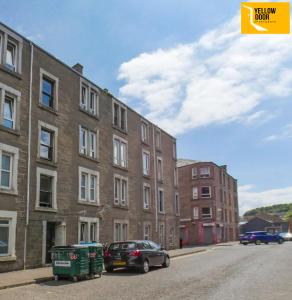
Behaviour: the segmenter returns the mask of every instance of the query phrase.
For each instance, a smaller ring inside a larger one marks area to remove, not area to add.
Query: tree
[[[290,210],[285,214],[284,219],[287,220],[291,220],[292,222],[292,210]]]

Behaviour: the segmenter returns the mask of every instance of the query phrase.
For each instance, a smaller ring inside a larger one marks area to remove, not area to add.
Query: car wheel
[[[149,271],[149,262],[146,260],[144,260],[141,270],[142,273],[148,273]]]
[[[256,240],[255,243],[256,245],[260,245],[261,243],[261,241],[260,240]]]
[[[169,267],[170,263],[170,259],[169,256],[165,256],[165,259],[163,264],[161,265],[165,268]]]
[[[278,244],[282,244],[284,241],[283,239],[279,239]]]
[[[268,243],[270,242],[265,242],[266,245],[270,244]]]
[[[107,267],[105,268],[106,272],[111,273],[113,272],[113,268],[111,267]]]

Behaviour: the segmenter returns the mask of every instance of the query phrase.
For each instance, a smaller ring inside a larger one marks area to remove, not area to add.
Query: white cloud
[[[118,78],[124,82],[120,90],[121,97],[126,98],[142,109],[144,114],[153,121],[171,133],[176,134],[182,133],[194,128],[211,124],[238,121],[255,119],[259,104],[270,99],[276,100],[277,97],[283,97],[292,93],[292,72],[288,67],[292,60],[292,35],[243,35],[239,33],[240,27],[239,14],[229,21],[218,28],[205,34],[198,40],[193,43],[176,46],[170,49],[162,49],[149,53],[143,53],[120,66]],[[266,111],[264,116],[268,119],[274,113]]]
[[[292,186],[284,188],[267,190],[259,192],[252,191],[254,187],[251,185],[247,185],[238,187],[239,209],[241,215],[248,210],[258,207],[273,205],[275,204],[292,203]]]
[[[292,137],[292,123],[290,123],[281,128],[280,132],[277,134],[271,135],[265,138],[265,141],[271,142],[270,141],[282,140],[291,139]]]
[[[261,125],[265,123],[266,123],[272,119],[273,119],[279,115],[279,112],[273,113],[263,110],[259,110],[261,111],[257,111],[251,115],[245,116],[242,118],[242,122],[247,125],[255,125],[253,124]]]

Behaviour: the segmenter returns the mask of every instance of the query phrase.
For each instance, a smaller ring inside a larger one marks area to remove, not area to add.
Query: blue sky
[[[106,88],[178,138],[178,155],[184,158],[213,161],[219,164],[227,164],[230,174],[238,179],[241,212],[253,207],[277,203],[292,202],[291,161],[292,137],[292,35],[240,36],[239,7],[241,1],[150,0],[146,1],[122,0],[44,1],[0,1],[0,20],[32,40],[69,65],[79,62],[84,65],[85,75],[102,87]]]

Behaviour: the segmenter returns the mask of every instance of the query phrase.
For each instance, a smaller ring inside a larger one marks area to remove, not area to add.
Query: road
[[[0,299],[64,299],[168,299],[233,300],[271,300],[292,299],[292,242],[287,242],[282,245],[277,244],[256,246],[254,245],[218,246],[209,251],[172,259],[171,266],[167,269],[156,268],[147,274],[138,274],[134,272],[117,271],[112,274],[105,273],[101,279],[86,280],[75,283],[69,281],[49,282],[41,284],[37,284],[0,291]]]

